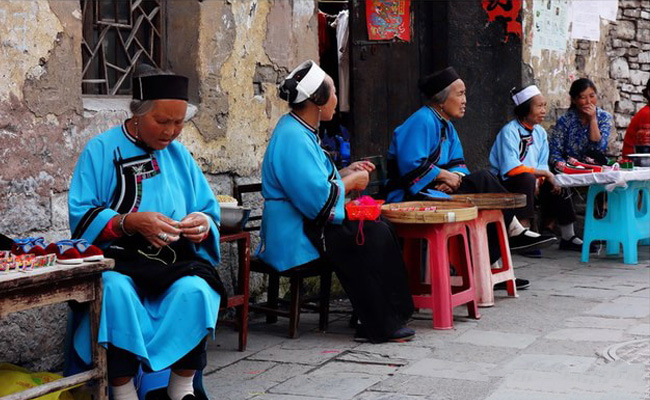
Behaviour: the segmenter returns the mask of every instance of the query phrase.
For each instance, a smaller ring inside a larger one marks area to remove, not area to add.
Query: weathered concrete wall
[[[647,79],[650,59],[647,52],[650,47],[650,15],[648,11],[650,4],[649,0],[620,0],[617,21],[608,21],[601,19],[599,41],[576,40],[568,39],[566,53],[544,49],[535,53],[532,46],[534,34],[533,0],[526,0],[524,9],[522,13],[524,25],[523,65],[523,84],[537,83],[548,100],[549,108],[546,119],[543,124],[548,130],[570,105],[569,89],[573,80],[586,76],[595,82],[599,93],[599,106],[614,115],[616,128],[612,131],[608,152],[619,155],[622,145],[622,136],[634,112],[641,103],[640,80]]]
[[[43,236],[48,240],[59,240],[69,236],[67,217],[67,188],[78,154],[90,138],[127,118],[127,100],[81,98],[81,14],[78,0],[3,0],[0,4],[0,147],[0,231],[11,236]],[[190,101],[198,106],[198,112],[186,125],[180,139],[190,150],[203,169],[215,193],[231,194],[235,182],[259,180],[261,160],[273,126],[287,106],[277,98],[276,83],[292,68],[305,58],[317,59],[317,28],[315,0],[205,0],[201,2],[171,0],[166,2],[169,15],[167,53],[170,69],[190,76]],[[17,313],[0,322],[0,360],[16,363],[35,369],[55,369],[60,367],[66,307],[58,306],[36,311]],[[232,248],[224,245],[222,275],[227,285],[233,281]],[[254,285],[260,287],[259,277],[254,277]]]

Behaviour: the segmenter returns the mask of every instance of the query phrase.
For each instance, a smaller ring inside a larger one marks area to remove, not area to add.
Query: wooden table
[[[32,399],[50,393],[91,381],[97,381],[95,399],[100,400],[108,400],[106,366],[106,353],[104,348],[98,345],[97,340],[102,298],[102,284],[101,273],[113,267],[115,261],[108,259],[98,262],[93,262],[66,266],[58,264],[54,266],[39,268],[25,273],[12,271],[0,274],[0,319],[11,313],[47,305],[70,301],[76,301],[80,303],[89,303],[91,324],[93,369],[11,395],[0,397],[0,400],[23,400]]]
[[[235,307],[237,311],[237,322],[239,333],[239,351],[245,351],[247,343],[249,297],[250,259],[250,233],[246,231],[232,233],[224,233],[220,235],[220,243],[233,242],[237,242],[238,258],[238,270],[237,287],[234,294],[228,297],[228,308]]]

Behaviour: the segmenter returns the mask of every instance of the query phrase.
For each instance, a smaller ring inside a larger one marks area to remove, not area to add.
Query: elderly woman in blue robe
[[[306,61],[295,69],[280,85],[280,97],[289,102],[291,112],[281,117],[276,126],[265,154],[262,169],[262,194],[265,200],[261,233],[260,260],[280,271],[323,260],[332,266],[349,298],[361,324],[356,333],[357,339],[377,342],[410,340],[415,332],[405,325],[413,311],[413,303],[407,286],[405,270],[398,242],[390,226],[381,221],[365,221],[363,226],[346,218],[344,203],[346,193],[364,190],[369,180],[369,173],[375,166],[367,161],[356,162],[338,172],[328,154],[321,147],[317,132],[320,121],[331,120],[335,111],[337,100],[332,79],[313,61]],[[366,239],[362,245],[357,244],[356,237],[359,229],[363,230]]]
[[[202,172],[186,148],[176,140],[183,128],[187,107],[187,77],[168,74],[150,68],[141,70],[133,80],[132,117],[90,140],[80,156],[73,175],[69,197],[70,225],[74,238],[82,238],[101,246],[107,256],[116,259],[116,270],[103,273],[104,295],[99,330],[99,343],[107,348],[109,381],[115,400],[137,400],[133,379],[141,363],[154,371],[172,367],[167,393],[172,400],[190,400],[194,398],[192,381],[196,370],[202,370],[206,363],[205,338],[215,329],[220,301],[223,297],[223,287],[214,267],[219,261],[219,206]],[[82,359],[88,359],[88,336],[77,331],[75,337],[74,348]]]
[[[466,85],[452,66],[423,78],[420,83],[420,90],[425,98],[425,104],[408,118],[403,124],[396,128],[388,152],[388,167],[387,202],[397,202],[415,199],[429,199],[427,194],[431,189],[450,194],[485,193],[503,193],[508,192],[493,174],[486,170],[482,170],[471,173],[466,166],[461,142],[452,120],[463,118],[466,108]],[[547,246],[556,241],[554,236],[540,235],[523,227],[511,210],[504,210],[504,218],[508,233],[510,248],[517,251],[528,251]],[[498,258],[496,231],[489,231],[491,260],[495,262]],[[517,279],[517,286],[521,289],[528,287],[530,283],[523,279]],[[498,288],[505,288],[504,284]]]

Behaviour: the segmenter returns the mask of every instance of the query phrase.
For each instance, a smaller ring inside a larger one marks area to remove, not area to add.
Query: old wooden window
[[[134,68],[139,62],[145,62],[153,66],[164,68],[163,56],[165,39],[164,24],[164,0],[80,0],[83,19],[83,31],[82,50],[83,64],[82,93],[92,95],[129,95],[131,88],[131,75]]]

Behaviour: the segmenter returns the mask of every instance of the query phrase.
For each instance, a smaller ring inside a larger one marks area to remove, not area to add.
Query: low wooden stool
[[[451,195],[454,201],[464,200],[478,206],[478,215],[476,219],[470,222],[470,236],[472,259],[475,274],[478,303],[479,307],[490,307],[494,305],[494,284],[506,282],[508,296],[517,297],[514,272],[506,227],[501,210],[518,208],[526,206],[526,195],[516,193],[483,193],[481,194],[473,194]],[[503,266],[497,269],[491,269],[488,244],[487,227],[488,223],[496,223]]]
[[[477,208],[468,203],[405,202],[389,204],[382,207],[382,215],[395,224],[398,236],[404,240],[404,260],[415,307],[432,309],[433,315],[433,329],[445,330],[453,328],[453,308],[466,303],[469,316],[476,319],[480,318],[477,306],[477,297],[474,281],[467,234],[468,225],[478,214]],[[449,240],[454,237],[459,237],[464,245],[460,257],[463,261],[458,267],[458,273],[462,278],[462,286],[451,286],[450,267]],[[420,266],[420,239],[426,240],[428,244],[430,283],[422,282]]]

